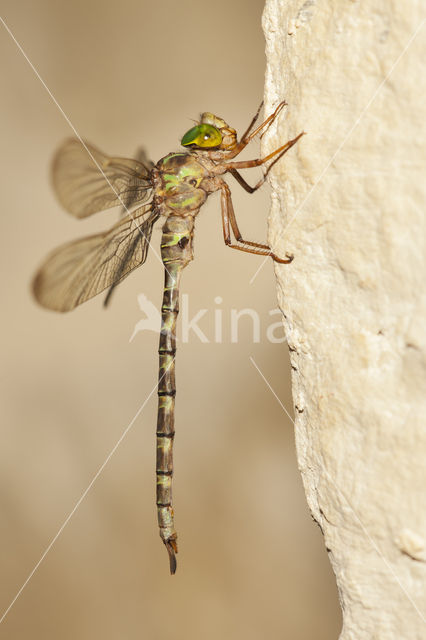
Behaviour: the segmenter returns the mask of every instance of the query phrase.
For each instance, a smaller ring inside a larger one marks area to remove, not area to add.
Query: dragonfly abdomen
[[[193,258],[192,242],[194,221],[193,217],[169,216],[164,225],[161,246],[161,254],[165,269],[165,281],[162,308],[162,321],[159,345],[159,363],[157,441],[156,471],[157,477],[157,511],[160,534],[169,554],[170,573],[176,573],[177,534],[174,525],[172,500],[173,450],[175,396],[176,392],[175,379],[176,329],[177,316],[179,311],[179,287],[181,271]]]

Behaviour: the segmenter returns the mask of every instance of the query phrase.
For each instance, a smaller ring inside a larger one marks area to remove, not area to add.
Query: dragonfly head
[[[237,143],[237,135],[235,130],[233,129],[222,119],[209,112],[203,112],[199,124],[188,131],[182,138],[181,143],[184,146],[189,146],[202,149],[213,149],[230,150],[234,148]]]

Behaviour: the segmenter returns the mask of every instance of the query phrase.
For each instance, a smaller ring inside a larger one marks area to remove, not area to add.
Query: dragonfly
[[[65,210],[76,218],[83,218],[121,204],[126,213],[110,230],[66,243],[49,254],[36,273],[31,285],[36,301],[45,308],[59,312],[69,311],[103,291],[109,289],[105,302],[107,303],[115,286],[146,261],[153,228],[160,218],[164,220],[161,243],[161,256],[165,272],[159,345],[159,359],[156,476],[156,499],[159,533],[168,553],[170,573],[176,573],[177,536],[172,503],[173,446],[175,432],[175,378],[176,326],[179,309],[179,290],[182,270],[193,260],[193,240],[195,219],[210,193],[220,192],[223,235],[226,246],[240,251],[271,257],[275,262],[284,264],[292,262],[293,255],[278,256],[268,245],[243,239],[238,226],[231,197],[231,191],[223,176],[228,173],[250,194],[260,188],[274,164],[302,137],[304,131],[265,157],[252,160],[233,160],[257,135],[263,135],[275,120],[285,105],[283,100],[274,112],[255,128],[262,104],[239,140],[237,132],[221,118],[209,112],[202,113],[199,120],[180,140],[185,152],[171,152],[155,164],[144,157],[132,159],[109,156],[90,144],[78,138],[71,138],[65,141],[55,154],[52,165],[52,182],[57,198]],[[262,178],[252,187],[239,173],[240,169],[265,166]]]

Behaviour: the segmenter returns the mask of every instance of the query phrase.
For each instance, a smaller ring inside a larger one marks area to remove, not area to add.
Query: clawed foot
[[[270,254],[274,261],[280,263],[284,264],[288,264],[292,262],[294,258],[294,255],[289,253],[286,253],[286,258],[280,258],[273,253],[271,251],[271,254]]]

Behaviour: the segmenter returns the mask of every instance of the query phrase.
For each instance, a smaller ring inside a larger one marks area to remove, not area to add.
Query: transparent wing
[[[63,245],[50,254],[35,275],[32,285],[34,295],[39,304],[49,309],[62,312],[70,310],[126,277],[131,271],[145,262],[147,255],[153,226],[160,215],[149,205],[145,205],[117,223],[107,232],[86,237]]]
[[[143,164],[150,170],[155,166],[154,162],[149,158],[146,151],[144,147],[140,146],[139,146],[136,151],[135,156],[134,154],[135,159],[136,159]]]
[[[153,166],[151,162],[132,159],[109,157],[95,147],[85,142],[86,147],[76,138],[72,138],[65,141],[55,154],[52,166],[52,181],[55,192],[61,204],[69,213],[78,218],[83,218],[108,208],[124,204],[127,208],[133,204],[140,204],[148,199],[151,194],[151,184],[150,171]]]
[[[140,147],[136,150],[135,159],[141,162],[147,167],[151,169],[155,166],[153,162],[149,159],[144,148]],[[117,283],[112,284],[107,293],[104,300],[104,306],[107,307],[110,302],[116,286],[120,283],[116,282]],[[120,210],[120,216],[123,217],[126,215],[128,209],[129,209],[135,204],[134,200],[134,196],[130,196],[126,208],[122,206]]]

